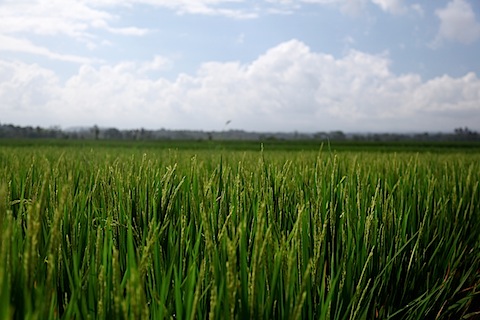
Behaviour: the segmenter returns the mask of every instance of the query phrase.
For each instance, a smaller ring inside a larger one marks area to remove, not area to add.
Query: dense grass
[[[321,150],[288,152],[279,150],[237,151],[216,146],[206,148],[173,150],[166,148],[114,145],[107,148],[92,143],[84,146],[45,144],[19,147],[4,145],[0,151],[0,318],[39,319],[56,318],[135,318],[222,319],[226,318],[339,319],[409,319],[478,317],[480,281],[480,190],[480,154],[475,152],[416,153],[405,150],[401,153],[330,151],[325,147]]]
[[[0,147],[24,147],[29,148],[34,146],[64,148],[99,148],[112,149],[127,148],[131,150],[154,151],[160,149],[165,149],[193,151],[201,151],[205,150],[216,151],[259,151],[263,149],[267,151],[317,151],[322,149],[333,152],[386,152],[450,153],[454,152],[471,153],[480,153],[480,141],[365,141],[343,140],[332,141],[326,140],[269,140],[247,141],[215,140],[211,141],[203,140],[141,140],[137,141],[121,140],[78,140],[56,139],[0,139]]]

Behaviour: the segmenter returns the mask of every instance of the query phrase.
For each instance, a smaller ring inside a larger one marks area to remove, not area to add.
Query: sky
[[[480,0],[438,0],[432,1],[393,0],[63,0],[0,0],[0,124],[67,128],[97,125],[101,127],[220,131],[233,129],[264,132],[326,132],[336,130],[347,132],[451,132],[461,126],[480,132]]]

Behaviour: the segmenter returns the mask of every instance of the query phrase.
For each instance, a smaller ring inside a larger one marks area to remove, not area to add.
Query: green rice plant
[[[426,319],[473,318],[479,316],[480,286],[480,211],[480,156],[477,152],[409,153],[313,151],[285,151],[279,150],[239,151],[223,149],[168,149],[94,145],[40,145],[34,146],[6,146],[0,150],[0,286],[0,317],[7,318],[68,319],[72,318],[233,319]]]

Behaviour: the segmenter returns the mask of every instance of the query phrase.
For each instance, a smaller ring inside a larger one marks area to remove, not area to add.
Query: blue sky
[[[20,125],[73,127],[98,125],[102,127],[168,129],[283,131],[409,132],[438,131],[450,132],[461,126],[480,131],[480,2],[473,0],[410,1],[406,0],[123,0],[0,0],[0,122]]]

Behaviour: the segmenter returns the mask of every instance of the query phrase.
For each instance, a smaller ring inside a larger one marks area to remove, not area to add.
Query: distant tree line
[[[182,130],[171,130],[161,129],[157,130],[137,129],[122,130],[115,128],[103,128],[96,126],[64,130],[57,126],[47,128],[27,126],[18,126],[10,124],[0,124],[0,138],[13,139],[72,139],[103,140],[322,140],[341,141],[345,140],[352,141],[381,141],[385,142],[392,141],[480,141],[480,134],[466,127],[455,128],[452,133],[434,133],[430,132],[418,133],[346,133],[338,131],[307,133],[293,132],[277,132],[267,133],[251,132],[240,130],[216,131]]]

